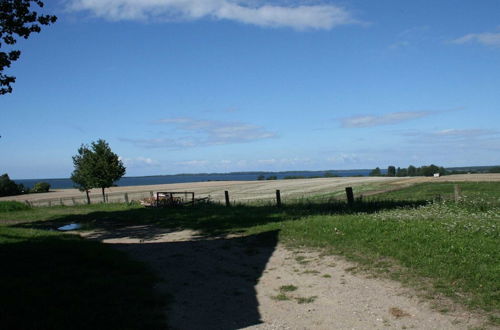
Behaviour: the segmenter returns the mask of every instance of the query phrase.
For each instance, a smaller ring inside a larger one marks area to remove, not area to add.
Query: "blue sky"
[[[73,167],[71,158],[81,144],[104,138],[127,165],[127,175],[140,175],[261,170],[297,170],[342,169],[435,164],[446,166],[499,165],[500,139],[500,1],[490,1],[385,1],[153,0],[46,0],[44,12],[57,14],[58,22],[17,45],[23,55],[6,73],[17,76],[13,94],[0,96],[0,171],[14,178],[69,177]]]

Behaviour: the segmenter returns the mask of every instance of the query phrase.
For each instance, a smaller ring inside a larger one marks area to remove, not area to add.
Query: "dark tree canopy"
[[[0,49],[6,45],[12,46],[17,42],[16,38],[22,38],[27,39],[32,32],[40,33],[42,25],[48,25],[56,22],[57,17],[52,15],[40,15],[36,12],[32,10],[31,6],[36,5],[41,8],[45,5],[41,0],[0,0]],[[9,51],[0,51],[0,95],[6,94],[12,92],[12,85],[17,78],[4,74],[4,69],[9,68],[13,61],[17,61],[22,53],[18,50],[11,50]]]
[[[21,187],[14,182],[14,181],[9,178],[8,174],[4,173],[6,174],[1,175],[0,178],[0,197],[4,196],[8,196],[17,195],[21,193]]]
[[[122,162],[116,154],[112,152],[107,142],[101,139],[91,143],[91,146],[82,145],[78,150],[78,154],[72,157],[75,168],[71,176],[71,178],[79,189],[87,193],[87,199],[90,204],[88,192],[92,188],[102,188],[103,201],[105,201],[104,189],[111,186],[124,175],[126,170]]]
[[[396,174],[396,170],[395,166],[391,166],[393,165],[389,166],[388,165],[387,176],[394,177]]]
[[[379,167],[377,167],[371,171],[369,175],[372,176],[380,176],[382,175],[381,171]]]
[[[78,155],[73,156],[74,170],[71,176],[71,180],[74,182],[76,187],[81,191],[85,191],[87,196],[87,203],[90,204],[89,190],[93,188],[92,167],[90,163],[91,159],[91,151],[87,146],[83,145],[78,149]]]

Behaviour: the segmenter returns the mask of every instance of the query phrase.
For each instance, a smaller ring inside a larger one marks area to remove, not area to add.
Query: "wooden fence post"
[[[225,202],[227,207],[231,206],[230,205],[229,192],[227,191],[225,191]]]
[[[60,205],[63,206],[64,206],[64,204],[62,198],[60,198]]]
[[[454,196],[455,202],[459,202],[461,198],[461,190],[458,184],[455,184],[454,187]]]
[[[28,200],[25,200],[25,202],[30,208],[32,206]]]
[[[353,204],[354,202],[354,196],[352,187],[347,187],[345,188],[347,199],[348,204]]]
[[[125,203],[129,204],[129,200],[128,193],[126,193],[125,191],[124,196]]]
[[[48,206],[51,207],[52,205],[51,200],[48,201]]]
[[[277,206],[280,207],[281,207],[281,199],[280,190],[276,190],[276,198]]]
[[[71,197],[72,203],[74,205],[76,205],[76,201],[74,197]]]

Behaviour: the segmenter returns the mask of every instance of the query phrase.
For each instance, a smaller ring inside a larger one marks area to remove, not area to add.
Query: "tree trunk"
[[[86,192],[87,202],[90,206],[91,203],[89,194],[89,190],[85,190]]]
[[[105,192],[105,187],[102,187],[102,192],[103,202],[106,203]]]

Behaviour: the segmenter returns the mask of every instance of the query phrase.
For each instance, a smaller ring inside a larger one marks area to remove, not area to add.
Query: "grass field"
[[[427,183],[374,196],[350,206],[340,201],[333,202],[305,201],[286,204],[279,208],[269,204],[241,205],[228,208],[220,205],[211,205],[173,209],[146,209],[134,204],[129,205],[119,204],[42,208],[0,212],[0,220],[8,220],[9,227],[1,227],[0,250],[5,256],[14,253],[7,249],[9,237],[18,235],[23,243],[54,247],[54,240],[65,246],[69,244],[76,249],[93,249],[106,251],[96,259],[87,257],[87,262],[100,265],[103,273],[110,272],[98,258],[114,252],[99,244],[79,240],[74,237],[31,229],[47,229],[74,222],[82,223],[84,229],[102,228],[106,229],[135,224],[154,224],[161,227],[176,229],[195,229],[206,235],[223,235],[231,233],[250,234],[279,230],[281,242],[296,247],[305,246],[323,249],[327,253],[341,254],[360,263],[361,268],[370,269],[374,272],[385,272],[389,276],[417,287],[423,287],[430,297],[439,292],[453,298],[459,303],[482,310],[489,314],[493,323],[498,324],[500,307],[500,230],[500,183],[479,183],[465,182],[460,184],[463,196],[459,204],[445,199],[453,195],[453,183]],[[29,267],[14,262],[19,259],[10,257],[14,268],[20,269],[17,273],[27,274],[18,282],[28,281],[43,268],[38,262]],[[124,258],[114,264],[130,265],[123,268],[138,267]],[[144,276],[149,279],[138,286],[148,291],[151,286],[151,278]],[[78,264],[77,258],[60,262],[61,266]],[[429,203],[437,195],[443,195],[442,200]],[[34,248],[24,248],[28,259],[34,258],[27,252]],[[1,276],[0,282],[5,283],[12,279]],[[143,299],[153,299],[149,292]],[[78,276],[78,281],[90,276]],[[78,296],[72,295],[74,300],[79,300]],[[61,253],[60,258],[69,258]],[[137,313],[147,312],[138,309]]]

